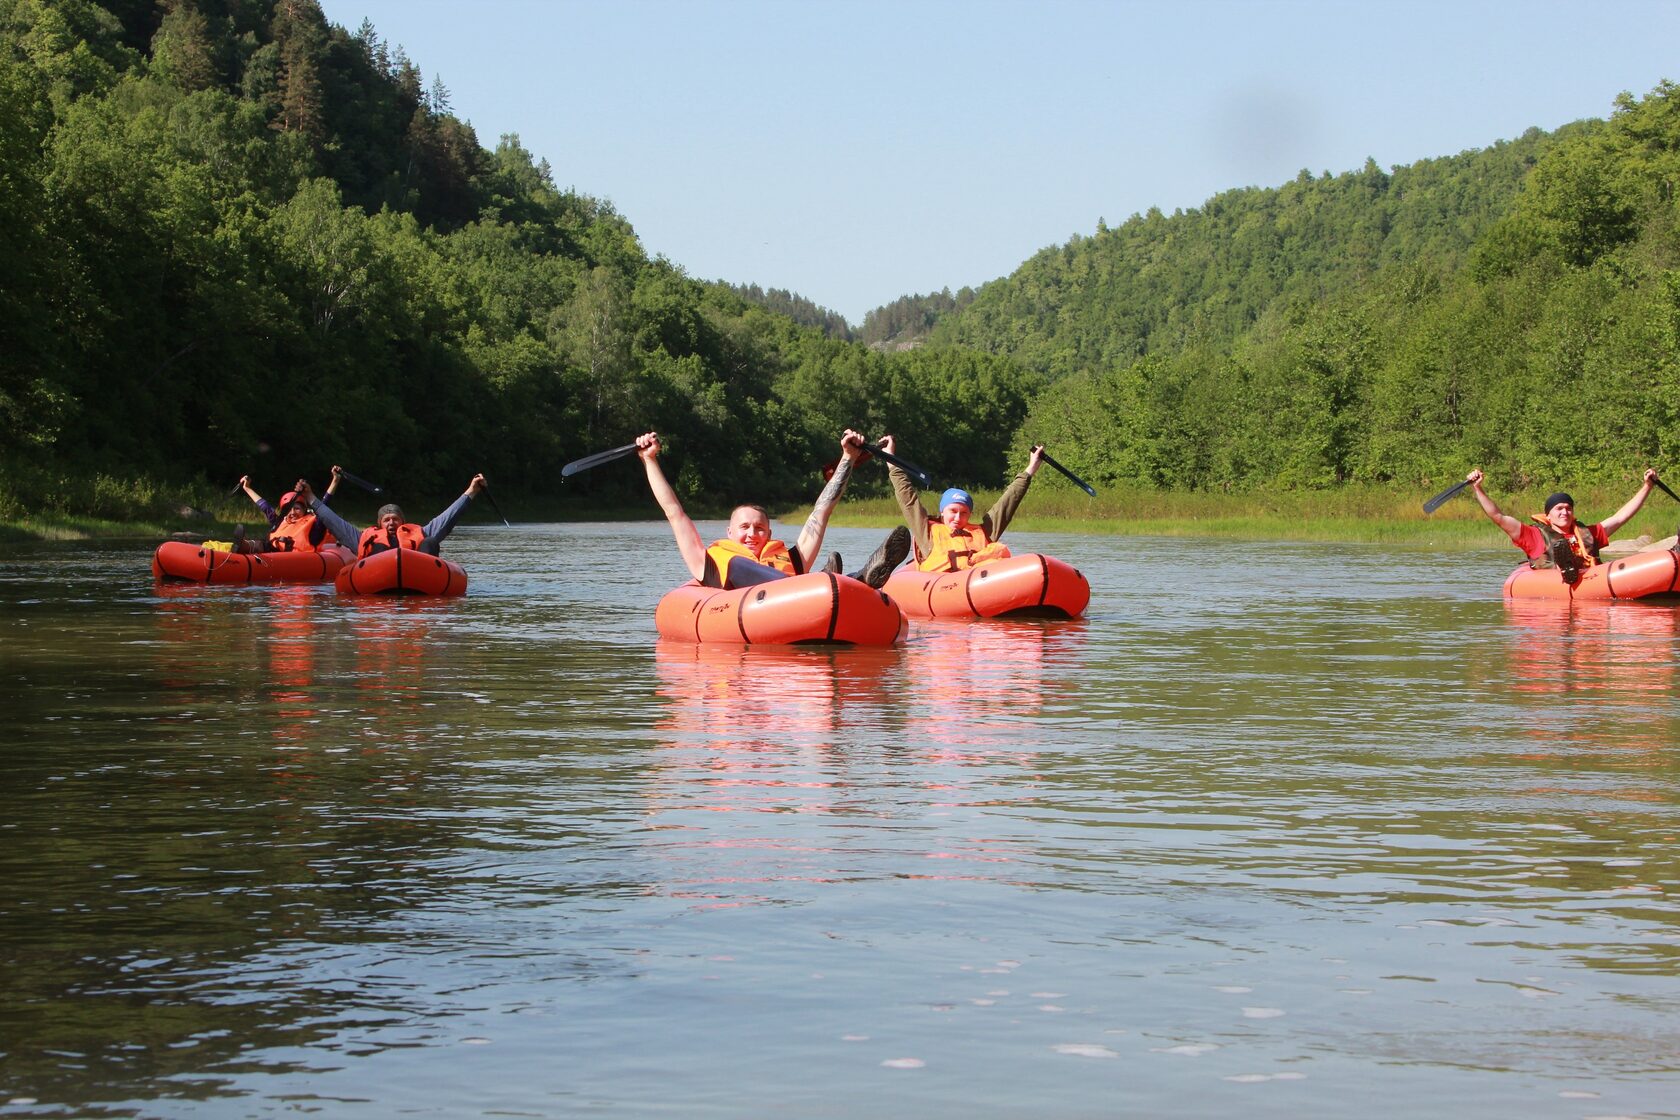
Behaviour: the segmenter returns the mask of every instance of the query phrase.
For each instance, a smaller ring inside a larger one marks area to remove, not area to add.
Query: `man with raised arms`
[[[1482,510],[1529,558],[1534,567],[1558,567],[1568,583],[1575,583],[1580,569],[1599,563],[1599,551],[1620,528],[1638,512],[1648,497],[1659,475],[1649,467],[1644,473],[1642,486],[1619,510],[1599,523],[1585,525],[1575,519],[1573,498],[1566,492],[1555,492],[1545,499],[1542,514],[1531,515],[1531,523],[1525,523],[1503,512],[1482,487],[1483,472],[1476,468],[1465,476]]]
[[[763,506],[748,504],[737,506],[731,513],[725,536],[707,546],[659,465],[660,444],[656,433],[648,432],[635,441],[652,492],[670,524],[678,549],[691,575],[705,586],[723,589],[743,587],[805,573],[820,550],[830,517],[865,446],[862,435],[847,429],[841,440],[842,455],[792,548],[771,537],[769,517]],[[896,528],[855,577],[878,589],[909,550],[909,533]],[[840,570],[840,557],[835,553],[824,570],[837,574]]]
[[[393,548],[407,548],[435,556],[439,554],[441,543],[449,534],[469,503],[487,488],[484,476],[479,474],[473,477],[465,491],[447,508],[424,526],[407,522],[401,507],[393,503],[385,505],[378,510],[376,524],[364,530],[358,529],[332,510],[312,492],[306,480],[299,478],[296,488],[297,500],[305,504],[327,527],[336,538],[354,550],[358,560]]]

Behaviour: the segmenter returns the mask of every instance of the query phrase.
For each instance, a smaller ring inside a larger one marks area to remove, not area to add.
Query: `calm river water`
[[[0,553],[0,700],[6,719],[0,828],[0,1116],[170,1117],[1012,1117],[1670,1117],[1680,1113],[1680,705],[1672,685],[1680,612],[1647,605],[1517,608],[1498,596],[1515,551],[1392,554],[1375,548],[1011,534],[1011,544],[1075,562],[1096,588],[1087,620],[918,625],[900,650],[694,648],[657,641],[652,606],[683,573],[665,527],[651,524],[463,528],[447,550],[472,573],[467,597],[449,602],[344,601],[327,588],[155,589],[143,545],[11,547]],[[859,560],[881,534],[836,529],[829,542]]]

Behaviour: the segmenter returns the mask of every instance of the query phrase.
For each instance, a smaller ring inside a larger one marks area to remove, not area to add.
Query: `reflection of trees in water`
[[[432,779],[431,730],[447,717],[424,695],[430,624],[424,612],[397,606],[345,614],[326,589],[265,588],[257,605],[225,589],[158,596],[150,643],[124,642],[113,675],[146,682],[125,692],[122,705],[84,703],[73,717],[86,741],[67,774],[64,744],[41,741],[27,753],[38,774],[13,800],[24,827],[6,834],[6,874],[0,876],[0,965],[7,977],[0,1070],[8,1095],[26,1095],[88,1111],[87,1102],[161,1097],[208,1098],[219,1093],[215,1072],[238,1073],[240,1054],[316,1043],[351,1026],[368,1031],[411,1017],[404,986],[364,973],[365,948],[389,939],[397,916],[428,904],[452,885],[428,869],[459,845],[443,821],[452,787]],[[70,687],[73,665],[48,674]],[[264,1058],[261,1069],[278,1073],[288,1064]]]

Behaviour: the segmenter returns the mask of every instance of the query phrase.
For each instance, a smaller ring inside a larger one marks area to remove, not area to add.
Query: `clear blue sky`
[[[363,19],[451,91],[453,112],[471,122],[486,148],[510,131],[551,166],[557,185],[609,200],[635,227],[647,252],[664,256],[695,277],[790,289],[861,324],[864,312],[905,294],[976,285],[1008,273],[1035,251],[1156,206],[1169,213],[1232,187],[1279,185],[1300,171],[1350,171],[1371,157],[1384,167],[1457,152],[1585,117],[1609,117],[1618,91],[1644,96],[1662,79],[1680,79],[1680,2],[1662,2],[1219,0],[989,2],[985,0],[729,0],[321,0],[327,19],[355,30]]]

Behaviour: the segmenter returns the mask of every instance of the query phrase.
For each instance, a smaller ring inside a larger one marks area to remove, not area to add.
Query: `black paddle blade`
[[[1065,476],[1090,496],[1093,497],[1097,496],[1096,490],[1053,458],[1047,453],[1041,453],[1042,462],[1050,466]]]
[[[1422,506],[1423,512],[1427,514],[1432,513],[1447,501],[1455,496],[1469,485],[1469,480],[1463,480],[1424,502]]]
[[[623,446],[593,454],[566,464],[560,471],[563,479],[606,463],[635,454],[639,446],[635,442]]]
[[[864,449],[867,457],[874,457],[899,468],[909,475],[920,489],[933,489],[932,476],[922,468],[889,452],[884,451],[866,439]]]
[[[383,494],[383,488],[379,486],[341,469],[339,473],[343,479],[375,495]]]
[[[243,484],[236,484],[233,489],[229,493],[230,497],[240,494],[243,490]]]
[[[1678,494],[1659,479],[1653,479],[1653,484],[1671,498],[1680,503],[1680,494]]]

